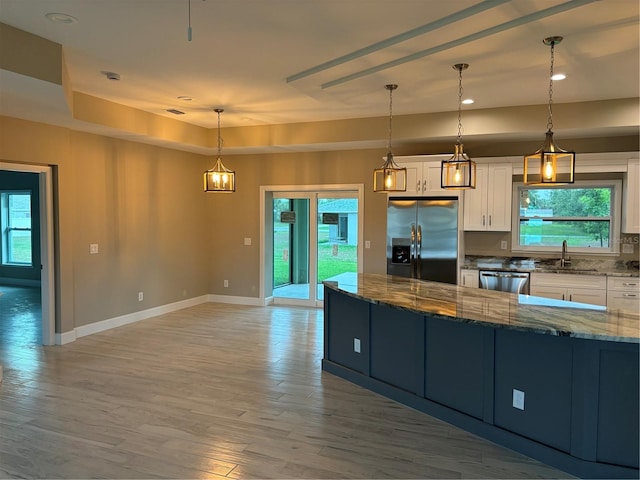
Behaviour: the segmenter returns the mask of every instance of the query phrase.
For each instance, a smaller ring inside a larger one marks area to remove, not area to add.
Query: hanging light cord
[[[224,111],[221,109],[214,109],[217,113],[218,117],[217,123],[218,135],[218,142],[217,146],[218,150],[218,159],[222,158],[221,157],[222,145],[221,131],[220,130],[221,126],[220,119],[220,114]]]
[[[188,41],[192,41],[192,36],[191,17],[191,0],[188,0]]]
[[[459,144],[461,143],[462,133],[461,110],[463,90],[462,85],[462,73],[463,67],[461,66],[458,68],[459,72],[459,84],[458,107],[458,130],[456,143]]]
[[[552,131],[553,126],[552,113],[552,100],[553,88],[554,54],[554,48],[557,41],[551,41],[550,45],[551,47],[551,59],[550,63],[549,86],[549,99],[548,116],[548,120],[547,125],[548,131]]]
[[[389,126],[388,147],[388,154],[392,153],[391,152],[392,127],[392,97],[393,91],[396,87],[392,85],[387,86],[387,89],[388,87],[390,93],[389,106]]]

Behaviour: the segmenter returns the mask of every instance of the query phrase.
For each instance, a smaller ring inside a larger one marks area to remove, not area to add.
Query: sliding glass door
[[[324,295],[323,281],[328,280],[344,279],[355,275],[358,270],[358,248],[359,230],[358,193],[338,191],[327,192],[316,191],[312,192],[273,192],[273,294],[274,302],[282,304],[321,305]]]

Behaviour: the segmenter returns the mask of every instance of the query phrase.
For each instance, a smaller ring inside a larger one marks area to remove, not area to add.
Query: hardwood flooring
[[[64,346],[17,345],[0,340],[0,363],[4,364],[4,380],[0,387],[0,477],[25,478],[476,478],[565,478],[569,475],[479,438],[322,371],[320,366],[323,350],[322,309],[283,306],[255,307],[208,303],[86,337]]]

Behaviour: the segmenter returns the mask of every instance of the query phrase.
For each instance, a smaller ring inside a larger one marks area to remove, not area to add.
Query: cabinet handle
[[[489,215],[489,226],[491,226],[492,222],[492,217],[493,216]]]
[[[421,184],[420,180],[418,180],[416,186],[416,191],[421,191]]]
[[[572,301],[572,294],[570,294],[569,297],[569,301]]]
[[[622,296],[625,297],[634,297],[634,298],[638,296],[637,294],[631,293],[623,293]]]
[[[627,282],[623,282],[623,284],[621,285],[628,287],[634,287],[638,285],[637,283]]]
[[[565,294],[562,295],[562,300],[565,300]]]
[[[485,226],[485,215],[483,215],[482,220],[482,225]]]
[[[427,181],[425,178],[423,181],[423,191],[427,191]]]

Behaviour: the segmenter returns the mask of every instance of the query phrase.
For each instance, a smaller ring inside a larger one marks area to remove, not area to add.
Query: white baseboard
[[[273,302],[272,298],[263,301],[259,298],[230,296],[208,294],[202,296],[189,299],[125,315],[104,320],[78,327],[71,331],[62,333],[56,333],[56,337],[55,341],[56,345],[62,345],[73,342],[78,338],[90,335],[164,314],[204,303],[212,302],[256,306],[266,306]]]
[[[207,302],[207,295],[193,298],[164,305],[101,321],[75,328],[77,338],[89,335],[150,318]]]
[[[75,341],[77,337],[76,331],[75,329],[73,330],[68,332],[60,333],[56,333],[55,336],[55,344],[58,345],[64,345],[71,342]]]

